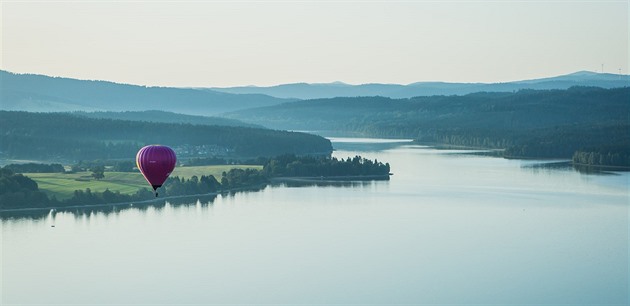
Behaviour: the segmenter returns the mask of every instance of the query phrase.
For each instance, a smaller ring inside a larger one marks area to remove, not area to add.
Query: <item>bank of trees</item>
[[[388,162],[384,164],[376,160],[373,161],[359,156],[343,159],[307,156],[284,155],[272,159],[265,163],[262,171],[269,177],[330,177],[353,176],[388,176],[390,172],[390,166]]]
[[[56,200],[49,199],[45,193],[39,190],[36,182],[28,177],[15,173],[7,168],[0,168],[0,208],[31,207],[47,207],[56,202]]]
[[[212,175],[193,176],[187,179],[176,176],[168,179],[165,184],[163,190],[163,195],[172,196],[202,194],[225,191],[240,188],[253,187],[266,184],[269,180],[261,171],[254,169],[230,169],[229,171],[223,172],[220,181]]]
[[[626,145],[624,146],[604,146],[580,149],[574,153],[572,159],[573,163],[582,165],[603,166],[621,167],[630,168],[630,145]]]
[[[219,180],[212,175],[193,176],[189,178],[170,177],[158,191],[162,197],[204,194],[227,191],[244,188],[255,188],[266,185],[272,177],[292,177],[296,176],[307,177],[337,177],[342,176],[351,177],[364,176],[368,178],[375,176],[388,176],[390,171],[390,164],[371,160],[358,156],[352,158],[342,159],[308,156],[283,155],[272,159],[261,160],[264,164],[263,170],[249,169],[233,169],[223,172]],[[36,207],[59,207],[81,205],[93,205],[151,200],[155,197],[154,193],[147,188],[142,188],[132,194],[122,194],[117,191],[106,190],[102,192],[95,192],[89,189],[81,190],[75,190],[71,198],[64,200],[58,200],[54,197],[50,198],[43,192],[39,190],[36,182],[21,174],[17,174],[8,169],[1,168],[0,173],[0,197],[1,209]]]

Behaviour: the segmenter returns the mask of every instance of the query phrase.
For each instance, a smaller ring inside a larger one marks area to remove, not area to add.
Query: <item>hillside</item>
[[[104,81],[93,81],[29,74],[18,74],[0,70],[0,82],[1,86],[0,95],[2,102],[0,106],[2,110],[18,110],[36,112],[98,111],[131,111],[158,110],[197,115],[211,115],[253,107],[268,106],[288,101],[260,94],[232,94],[207,90],[202,90],[186,88],[150,87],[116,83]]]
[[[3,132],[0,136],[0,150],[3,158],[20,159],[61,160],[128,159],[133,159],[139,148],[145,145],[157,143],[172,146],[180,158],[218,156],[232,158],[249,158],[261,156],[273,156],[285,154],[305,154],[318,153],[327,154],[332,151],[330,140],[317,136],[303,133],[244,127],[216,126],[173,123],[165,123],[86,118],[62,113],[35,113],[0,111],[0,127]]]
[[[315,99],[322,98],[345,97],[376,96],[395,98],[409,98],[419,96],[446,95],[464,95],[477,92],[511,92],[524,89],[567,89],[573,86],[593,86],[605,88],[614,88],[630,86],[630,76],[582,71],[571,74],[547,78],[500,83],[458,83],[436,82],[419,82],[406,85],[394,84],[372,84],[350,85],[339,82],[314,84],[302,83],[288,84],[266,87],[249,86],[245,87],[211,88],[216,91],[239,94],[262,94],[282,98]]]
[[[87,112],[79,111],[70,113],[77,116],[91,118],[112,119],[150,122],[173,123],[183,123],[205,125],[236,126],[262,128],[261,126],[247,123],[238,120],[212,116],[200,116],[190,115],[154,110],[147,111],[102,112]]]
[[[473,127],[530,129],[577,123],[608,122],[623,122],[627,119],[630,88],[610,89],[575,87],[568,90],[524,90],[514,93],[476,93],[463,96],[442,96],[418,97],[407,99],[393,99],[385,97],[342,97],[338,98],[305,100],[268,107],[244,110],[227,114],[228,118],[234,118],[275,128],[311,130],[336,129],[351,131],[364,130],[372,125],[409,126],[429,128],[462,128]],[[416,136],[414,128],[405,133],[404,137]],[[388,133],[386,128],[382,133]]]
[[[229,114],[229,117],[276,128],[300,130],[312,130],[357,133],[368,136],[412,138],[424,141],[498,148],[510,148],[513,156],[536,157],[570,157],[578,148],[607,145],[630,145],[630,88],[605,89],[590,87],[573,87],[567,90],[523,90],[513,93],[478,93],[461,96],[436,96],[405,99],[394,99],[383,97],[367,97],[320,99],[294,102],[270,107],[246,110]],[[538,149],[527,151],[523,146],[530,149],[543,146],[545,153]]]

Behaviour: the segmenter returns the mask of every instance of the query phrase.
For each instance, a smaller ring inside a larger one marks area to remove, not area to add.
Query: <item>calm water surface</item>
[[[116,209],[112,212],[60,212],[41,217],[3,218],[2,223],[2,304],[113,304],[465,304],[625,304],[629,303],[629,173],[601,175],[582,174],[572,170],[540,167],[541,161],[522,161],[460,154],[456,152],[382,140],[333,138],[336,157],[361,156],[391,163],[394,174],[389,181],[325,184],[301,187],[270,186],[259,192],[245,192],[179,205],[167,203],[156,207]]]

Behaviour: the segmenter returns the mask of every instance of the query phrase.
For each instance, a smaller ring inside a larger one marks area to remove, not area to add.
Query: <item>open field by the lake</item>
[[[170,176],[177,176],[187,178],[189,178],[195,175],[197,176],[206,175],[213,175],[220,181],[223,171],[227,172],[231,169],[239,168],[237,169],[246,169],[250,168],[253,169],[262,170],[263,167],[259,165],[214,165],[210,166],[201,166],[181,167],[177,167]]]
[[[75,190],[84,190],[88,188],[93,192],[102,192],[108,189],[114,192],[119,192],[123,194],[133,194],[140,188],[150,188],[148,184],[139,172],[105,172],[105,177],[100,180],[96,180],[91,177],[91,172],[79,172],[75,173],[25,173],[24,175],[29,177],[37,182],[39,189],[60,200],[71,198]],[[252,165],[215,165],[209,166],[177,167],[171,175],[187,178],[194,176],[209,175],[214,175],[219,181],[223,172],[234,168],[247,169],[245,168],[262,169],[262,166]]]

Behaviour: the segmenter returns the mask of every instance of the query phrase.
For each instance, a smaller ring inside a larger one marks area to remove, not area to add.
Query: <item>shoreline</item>
[[[258,184],[214,192],[201,194],[181,195],[160,197],[152,199],[140,201],[112,203],[92,204],[64,206],[36,207],[12,208],[4,209],[0,209],[0,214],[4,213],[25,212],[32,212],[56,210],[95,208],[103,208],[121,206],[131,206],[137,204],[145,204],[149,205],[171,199],[175,199],[190,198],[206,196],[217,196],[221,194],[227,194],[242,191],[257,191],[270,185],[270,183],[295,182],[327,182],[358,181],[381,180],[388,180],[391,174],[386,175],[351,176],[309,177],[283,177],[271,178],[268,183]]]
[[[625,166],[605,165],[595,165],[589,164],[577,163],[570,161],[571,164],[575,166],[582,167],[590,167],[603,170],[616,171],[630,171],[630,167],[629,166]]]
[[[19,212],[37,211],[52,210],[75,209],[88,208],[99,208],[121,206],[128,206],[136,204],[150,204],[153,202],[159,202],[163,200],[172,199],[191,197],[195,197],[215,195],[222,194],[218,192],[213,193],[173,196],[161,197],[153,199],[140,201],[128,202],[111,203],[93,204],[62,206],[40,207],[15,208],[5,209],[0,209],[0,213]]]
[[[596,165],[573,162],[571,157],[538,157],[528,156],[506,155],[500,155],[488,154],[488,156],[492,156],[510,160],[532,160],[551,161],[566,162],[572,165],[582,167],[590,167],[603,170],[618,171],[630,171],[630,166],[608,165]],[[485,155],[482,153],[493,153],[504,152],[506,148],[489,148],[447,144],[434,142],[421,142],[414,140],[415,144],[432,147],[439,150],[442,149],[476,150],[481,151],[481,155]],[[462,153],[466,155],[471,153]]]

